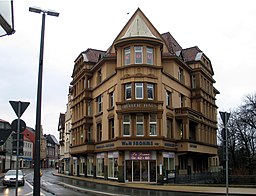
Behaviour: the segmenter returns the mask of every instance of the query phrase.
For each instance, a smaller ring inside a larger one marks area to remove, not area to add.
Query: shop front
[[[157,160],[156,151],[126,151],[125,154],[125,182],[157,182],[157,177],[156,179],[157,173]]]

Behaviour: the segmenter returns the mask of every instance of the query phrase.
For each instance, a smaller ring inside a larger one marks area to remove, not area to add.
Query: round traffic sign
[[[12,130],[16,132],[18,131],[18,119],[16,119],[12,121],[11,126]],[[21,118],[20,121],[20,130],[19,128],[20,132],[21,134],[26,128],[26,124]]]

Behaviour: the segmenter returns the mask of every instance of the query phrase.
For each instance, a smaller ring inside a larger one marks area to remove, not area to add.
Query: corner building
[[[213,86],[214,81],[211,60],[197,47],[183,49],[169,32],[160,34],[140,9],[137,9],[107,51],[96,50],[90,48],[83,52],[76,58],[73,71],[71,85],[71,99],[72,121],[70,153],[72,157],[71,164],[71,174],[81,176],[116,180],[120,182],[146,182],[151,183],[160,181],[175,171],[177,176],[206,173],[213,167],[217,165],[217,145],[216,141],[217,119],[217,107],[215,103],[215,97],[219,92]]]

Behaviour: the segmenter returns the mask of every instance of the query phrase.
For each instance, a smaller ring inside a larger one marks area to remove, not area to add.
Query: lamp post
[[[58,17],[59,13],[52,11],[42,10],[41,8],[33,7],[29,7],[29,11],[32,12],[38,13],[42,13],[42,25],[41,32],[40,53],[39,61],[38,80],[37,99],[36,114],[36,118],[35,137],[35,141],[34,150],[35,154],[34,159],[34,183],[33,187],[34,187],[33,191],[33,195],[36,196],[40,196],[40,143],[41,123],[41,110],[42,90],[42,85],[43,65],[43,60],[44,42],[45,22],[45,18],[46,14],[52,16]]]

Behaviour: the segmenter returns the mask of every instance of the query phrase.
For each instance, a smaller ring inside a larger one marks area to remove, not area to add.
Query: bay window
[[[152,136],[156,136],[157,134],[157,115],[155,114],[150,114],[150,125],[149,123],[150,129],[150,135]]]
[[[130,100],[131,99],[132,87],[131,83],[127,84],[125,86],[125,98],[126,100]]]
[[[154,85],[152,84],[147,84],[147,92],[148,100],[153,100],[154,98]]]
[[[143,99],[143,83],[135,83],[135,98],[138,99]]]
[[[125,63],[124,61],[125,65],[130,65],[130,48],[126,48],[124,49]]]
[[[130,115],[124,115],[123,118],[123,135],[125,136],[129,136],[130,134]]]
[[[137,115],[136,118],[136,124],[137,136],[143,136],[144,134],[144,121],[143,123],[144,116],[142,115]]]
[[[147,64],[152,65],[153,65],[153,48],[147,47]]]

